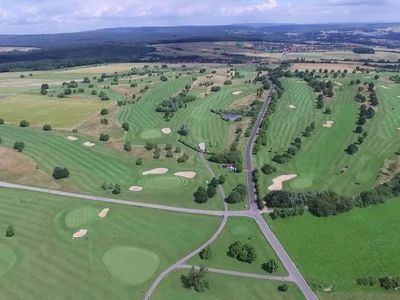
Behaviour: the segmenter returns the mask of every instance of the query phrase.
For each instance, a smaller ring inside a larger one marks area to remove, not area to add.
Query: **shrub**
[[[125,131],[129,131],[129,126],[130,128],[129,123],[125,122],[123,122],[121,127],[123,127],[121,128]]]
[[[55,179],[59,179],[68,178],[69,176],[69,170],[66,168],[59,167],[55,167],[53,171],[52,175],[54,178]]]
[[[131,151],[131,142],[130,141],[126,141],[124,144],[124,150],[128,152]]]
[[[110,137],[109,138],[109,134],[101,133],[99,137],[99,140],[102,141],[108,141]]]
[[[142,158],[138,158],[136,161],[136,165],[140,166],[141,165],[143,164],[143,159]]]
[[[270,273],[276,272],[279,268],[279,266],[278,262],[274,259],[269,259],[266,263],[262,264],[262,269],[267,272]]]
[[[8,225],[7,229],[6,230],[6,237],[11,237],[15,235],[15,231],[12,225]]]
[[[121,190],[121,188],[119,184],[115,184],[113,189],[112,192],[114,194],[120,194]]]
[[[278,291],[282,292],[286,292],[289,288],[289,286],[285,283],[279,286],[278,287]]]
[[[217,92],[221,90],[221,87],[219,86],[212,86],[211,88],[211,92]]]
[[[21,120],[19,126],[22,127],[29,127],[30,125],[30,123],[26,120]]]
[[[211,259],[212,255],[212,252],[210,247],[205,247],[207,248],[202,249],[199,254],[200,258],[203,259],[207,259],[205,260]]]
[[[15,142],[13,148],[14,149],[19,152],[22,152],[25,146],[24,142]]]
[[[109,114],[109,110],[106,108],[102,108],[104,109],[101,109],[100,113],[101,115],[105,115]]]
[[[42,130],[47,131],[53,130],[52,129],[51,125],[47,124],[45,124],[44,126],[43,124]]]
[[[0,118],[0,125],[3,125],[5,122],[3,118]]]
[[[275,172],[276,172],[277,168],[276,170],[276,167],[273,166],[268,164],[265,164],[261,169],[264,174],[271,174]]]

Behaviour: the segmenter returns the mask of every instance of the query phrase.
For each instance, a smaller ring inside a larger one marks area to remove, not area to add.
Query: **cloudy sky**
[[[194,0],[190,1],[186,0],[0,0],[0,34],[25,33],[46,33],[80,31],[99,28],[129,26],[157,26],[223,24],[244,23],[324,23],[335,22],[387,22],[400,21],[400,0],[394,0]]]

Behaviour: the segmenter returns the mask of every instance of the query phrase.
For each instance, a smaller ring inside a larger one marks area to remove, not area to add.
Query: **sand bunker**
[[[298,79],[297,83],[300,83],[303,84],[307,82],[303,81],[299,81]]]
[[[294,105],[290,104],[289,107],[291,109],[295,109],[297,107]]]
[[[399,98],[400,98],[400,94],[399,96],[396,97]]]
[[[69,136],[66,138],[71,141],[74,141],[79,139],[77,137]]]
[[[389,89],[391,88],[384,85],[380,86],[385,89]]]
[[[164,174],[168,172],[168,169],[166,168],[156,168],[154,169],[153,169],[143,172],[142,175],[157,175]]]
[[[134,192],[138,192],[143,190],[143,187],[139,186],[131,186],[129,189],[129,191]]]
[[[191,179],[195,177],[197,173],[192,171],[187,171],[185,172],[177,172],[173,174],[176,176],[183,177]]]
[[[339,82],[335,82],[336,85],[340,86],[344,85],[343,84]]]
[[[236,91],[231,94],[235,95],[239,95],[243,92],[241,91]]]
[[[109,208],[105,208],[97,215],[101,218],[105,218],[107,215],[109,211]]]
[[[86,142],[84,142],[83,145],[87,147],[94,147],[95,145],[95,143],[92,143],[88,141]]]
[[[163,128],[162,127],[161,132],[165,134],[170,134],[171,133],[171,129],[169,128]]]
[[[72,236],[73,239],[76,239],[81,238],[86,236],[88,231],[87,229],[80,229],[79,231],[75,232]]]
[[[326,121],[326,123],[322,125],[323,127],[327,128],[331,128],[335,122],[333,121]]]
[[[268,190],[273,191],[277,191],[282,190],[283,186],[283,182],[290,180],[298,176],[295,174],[290,174],[288,175],[282,175],[277,177],[273,179],[273,184],[268,187]]]

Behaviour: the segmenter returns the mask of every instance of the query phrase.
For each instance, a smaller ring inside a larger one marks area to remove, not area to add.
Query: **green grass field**
[[[351,78],[361,78],[361,75],[350,75],[348,79],[339,81],[344,85],[335,87],[336,96],[326,106],[332,107],[332,115],[324,115],[321,111],[314,108],[315,98],[310,88],[305,84],[299,82],[295,79],[285,79],[284,83],[287,91],[279,102],[276,113],[272,116],[268,136],[267,146],[262,149],[256,159],[257,164],[260,168],[264,163],[270,163],[273,156],[277,153],[282,153],[310,122],[315,121],[316,129],[310,138],[302,138],[303,144],[301,149],[293,159],[283,165],[272,163],[278,168],[278,172],[268,176],[262,175],[263,190],[266,191],[268,186],[272,183],[272,178],[282,174],[298,174],[297,178],[289,182],[285,186],[288,190],[305,191],[330,189],[345,195],[352,195],[373,187],[386,158],[392,158],[400,146],[399,133],[398,129],[400,122],[400,101],[396,95],[400,95],[400,86],[392,86],[386,89],[382,88],[383,83],[379,81],[375,82],[380,103],[375,117],[364,126],[369,135],[356,154],[352,155],[345,154],[344,150],[351,142],[356,141],[357,134],[353,132],[358,114],[359,105],[354,101],[355,87],[349,84]],[[321,126],[328,120],[336,122],[332,128],[325,128]],[[288,110],[289,103],[296,105],[296,109]],[[284,118],[283,114],[289,116]]]
[[[138,299],[143,297],[144,293],[160,271],[208,239],[219,223],[219,218],[169,213],[152,210],[100,203],[88,202],[43,194],[1,189],[0,198],[0,258],[1,276],[0,285],[2,296],[7,299],[60,299]],[[88,239],[73,240],[70,236],[82,227],[88,230]],[[12,224],[16,234],[10,238],[5,237],[6,226]],[[107,217],[102,219],[96,215],[105,207],[111,208]],[[187,230],[188,227],[202,230]]]
[[[41,126],[45,124],[49,124],[55,128],[71,128],[76,127],[81,123],[100,111],[104,107],[108,107],[111,103],[98,100],[79,98],[60,99],[56,97],[49,97],[41,95],[31,94],[19,94],[15,96],[11,96],[1,99],[0,102],[2,108],[0,113],[1,117],[7,122],[18,124],[23,119],[28,120],[33,126]]]
[[[210,200],[204,205],[196,204],[193,200],[193,193],[199,185],[205,185],[206,180],[210,180],[211,178],[197,154],[193,152],[188,152],[192,158],[185,163],[177,164],[175,160],[145,161],[142,166],[136,166],[136,160],[131,154],[115,151],[95,139],[91,139],[78,135],[79,141],[69,141],[66,137],[70,134],[62,134],[54,132],[44,132],[38,129],[30,128],[21,128],[9,125],[1,125],[0,134],[5,145],[11,148],[15,141],[22,141],[26,144],[23,153],[35,160],[39,168],[51,175],[55,166],[67,167],[70,172],[70,178],[57,182],[62,184],[65,189],[80,192],[115,197],[110,193],[106,194],[100,187],[104,182],[121,184],[122,192],[116,197],[141,201],[156,202],[168,205],[177,205],[187,207],[193,207],[209,209],[217,209],[221,207],[221,202],[217,196]],[[158,167],[165,167],[169,169],[169,173],[162,175],[153,175],[143,176],[141,172]],[[173,175],[176,171],[197,171],[197,176],[192,179],[181,178]],[[134,185],[143,186],[143,191],[139,193],[128,192],[129,187]],[[96,143],[95,147],[89,148],[82,145],[86,140]],[[179,196],[175,193],[179,189]]]
[[[210,246],[212,253],[212,258],[208,260],[203,260],[198,256],[195,257],[189,262],[194,265],[203,265],[216,268],[254,273],[269,274],[262,269],[261,265],[269,259],[273,258],[280,262],[273,250],[265,239],[257,225],[252,219],[236,217],[230,217],[228,222],[222,233],[214,243]],[[241,241],[243,243],[247,243],[255,248],[257,256],[256,260],[252,263],[241,262],[228,256],[227,253],[229,246],[237,240]],[[281,264],[279,270],[273,275],[285,275],[286,271]]]
[[[180,276],[187,273],[189,271],[179,271],[171,274],[163,281],[157,289],[154,295],[154,300],[175,300],[194,299],[198,300],[207,299],[240,299],[257,300],[261,299],[278,300],[298,300],[305,299],[301,292],[299,290],[296,285],[288,283],[289,289],[287,292],[279,292],[277,288],[283,283],[271,281],[246,278],[240,278],[232,276],[210,273],[208,273],[207,278],[209,282],[210,288],[204,292],[197,292],[193,290],[185,290],[182,286],[180,280]]]
[[[358,277],[373,276],[379,277],[384,275],[399,276],[400,264],[398,257],[398,250],[400,246],[400,234],[398,230],[398,212],[400,208],[400,199],[394,199],[383,205],[367,208],[353,210],[347,214],[325,218],[314,217],[308,214],[304,216],[284,219],[268,220],[272,228],[307,280],[314,285],[321,285],[325,287],[332,286],[332,294],[325,293],[318,289],[321,298],[334,299],[361,299],[369,293],[372,293],[374,299],[386,299],[386,297],[394,299],[398,296],[398,292],[387,292],[379,288],[360,288],[355,281]]]

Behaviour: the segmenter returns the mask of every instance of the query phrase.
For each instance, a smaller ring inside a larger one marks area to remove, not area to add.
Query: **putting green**
[[[154,189],[169,189],[172,187],[176,187],[180,186],[185,185],[189,182],[188,181],[187,179],[182,177],[167,175],[158,175],[156,176],[148,177],[140,179],[138,183],[138,185]]]
[[[145,129],[140,133],[140,137],[144,139],[152,139],[156,138],[161,137],[162,134],[160,130],[158,129]]]
[[[2,277],[5,273],[11,269],[16,262],[17,260],[17,256],[13,249],[10,247],[6,245],[2,244],[0,244],[0,277]]]
[[[311,186],[312,186],[313,182],[310,178],[298,178],[289,183],[289,185],[293,188],[298,189],[302,189],[307,188]]]
[[[73,210],[69,212],[68,213],[65,218],[65,222],[66,226],[72,228],[81,226],[95,220],[96,219],[99,212],[99,210],[95,208],[88,206],[84,206]]]
[[[116,278],[123,283],[133,285],[138,285],[150,279],[157,270],[160,263],[160,259],[157,254],[147,250],[139,248],[124,246],[115,246],[106,251],[103,256],[103,262],[109,272]]]

